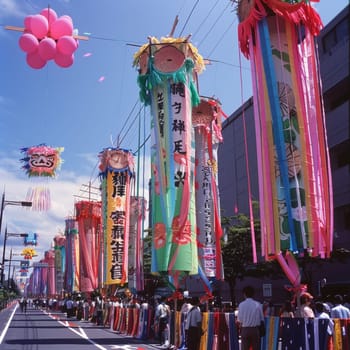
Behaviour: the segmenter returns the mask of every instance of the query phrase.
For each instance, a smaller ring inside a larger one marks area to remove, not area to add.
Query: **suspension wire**
[[[213,25],[212,25],[207,33],[199,43],[198,45],[199,47],[202,43],[207,37],[210,33],[221,18],[222,17],[224,13],[227,9],[230,4],[228,1],[228,4],[226,6],[217,18]]]
[[[210,58],[210,57],[215,50],[222,41],[228,32],[234,24],[235,23],[235,19],[234,21],[230,23],[230,24],[219,39],[216,43],[215,45],[208,55],[208,58]],[[239,67],[238,64],[237,67]]]
[[[185,28],[187,25],[195,9],[199,2],[199,0],[197,0],[193,7],[192,8],[192,9],[189,15],[186,20],[186,21],[179,35],[181,37]]]
[[[122,141],[119,141],[121,133],[122,133],[128,122],[138,103],[138,99],[137,99],[128,116],[125,120],[123,125],[121,129],[118,134],[117,139],[117,147],[119,147],[119,146],[121,142]],[[114,142],[112,141],[113,146],[114,146]],[[124,136],[123,140],[125,138]]]
[[[219,2],[219,0],[216,1],[216,2],[209,11],[207,15],[199,25],[197,30],[193,33],[193,38],[196,35],[206,21],[208,19],[212,12]]]
[[[219,60],[211,59],[208,58],[208,61],[211,62],[219,63],[230,66],[245,70],[250,71],[250,68],[246,67],[241,67],[238,65],[237,65],[227,62]]]
[[[126,131],[123,137],[123,138],[120,139],[119,144],[121,144],[131,129],[133,125],[136,121],[138,117],[138,116],[143,108],[145,108],[143,105],[139,110],[135,117],[132,121],[129,127]]]

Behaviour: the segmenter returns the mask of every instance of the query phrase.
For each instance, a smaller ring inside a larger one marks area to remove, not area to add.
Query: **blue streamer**
[[[285,148],[283,129],[281,112],[280,111],[280,103],[277,88],[277,83],[274,68],[271,52],[271,45],[268,30],[268,26],[266,18],[263,18],[258,24],[259,35],[261,40],[261,47],[264,69],[266,77],[267,90],[270,104],[273,124],[273,136],[277,154],[286,204],[291,238],[290,241],[290,250],[295,251],[297,246],[296,241],[294,224],[292,214],[290,187],[288,173],[288,165]]]

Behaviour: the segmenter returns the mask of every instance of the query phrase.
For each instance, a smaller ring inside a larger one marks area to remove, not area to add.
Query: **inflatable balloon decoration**
[[[28,65],[35,69],[40,69],[44,67],[49,60],[53,60],[59,67],[68,68],[74,63],[74,53],[78,47],[78,38],[86,41],[86,37],[81,37],[74,34],[72,17],[66,15],[59,17],[53,9],[49,8],[44,8],[39,14],[27,16],[24,21],[24,29],[12,27],[7,27],[7,29],[18,30],[24,31],[19,40],[19,46],[27,55],[26,60]]]
[[[56,172],[59,168],[62,162],[60,155],[64,148],[61,147],[57,148],[53,148],[44,144],[40,144],[40,145],[27,148],[22,148],[21,150],[26,156],[20,160],[25,163],[22,168],[26,170],[27,175],[30,177],[47,178],[53,178],[56,176]],[[48,210],[50,207],[50,191],[46,186],[42,185],[37,187],[31,188],[28,191],[26,199],[32,202],[32,209],[40,211]]]
[[[326,135],[326,127],[315,44],[315,37],[323,26],[320,17],[308,1],[254,0],[256,1],[238,0],[238,14],[240,21],[238,32],[241,52],[251,60],[258,167],[260,210],[262,245],[262,254],[267,259],[277,259],[294,288],[300,288],[300,272],[295,257],[307,254],[313,257],[329,257],[332,248],[333,226],[333,207],[330,163]]]

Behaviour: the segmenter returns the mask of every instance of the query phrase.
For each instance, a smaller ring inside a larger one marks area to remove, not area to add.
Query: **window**
[[[323,50],[325,53],[330,52],[333,47],[338,43],[349,38],[349,25],[348,18],[346,18],[341,21],[329,32],[323,37],[322,42],[323,46]]]
[[[335,146],[330,149],[330,154],[331,164],[332,170],[337,170],[335,169],[341,168],[345,166],[350,165],[350,151],[349,153],[350,145],[350,139],[348,139],[343,142]]]
[[[333,29],[323,37],[323,49],[325,53],[331,51],[331,50],[336,44],[336,34],[335,29]]]
[[[337,24],[335,29],[336,31],[336,42],[338,43],[347,38],[349,38],[349,24],[348,19],[344,19],[338,24]]]
[[[263,296],[267,298],[272,297],[272,284],[263,284]]]

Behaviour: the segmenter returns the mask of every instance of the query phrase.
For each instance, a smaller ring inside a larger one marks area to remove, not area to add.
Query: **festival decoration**
[[[79,263],[80,257],[79,240],[79,236],[77,228],[77,221],[73,218],[69,218],[65,220],[65,238],[66,236],[65,247],[66,256],[65,263],[65,280],[64,284],[66,289],[68,293],[72,293],[74,291],[79,291],[80,289],[79,283],[80,279],[80,267]]]
[[[143,266],[143,230],[142,221],[145,217],[146,205],[146,200],[142,197],[138,197],[132,196],[130,200],[130,214],[129,237],[128,266],[128,287],[136,291],[144,291]]]
[[[63,235],[59,234],[54,237],[54,242],[55,260],[54,265],[55,263],[55,272],[56,290],[61,292],[64,288],[64,282],[65,266],[66,252],[65,247],[66,237]]]
[[[40,69],[44,67],[49,60],[53,60],[59,67],[68,68],[74,63],[74,53],[78,47],[78,38],[86,40],[86,37],[80,37],[74,34],[73,20],[70,16],[66,15],[59,17],[55,11],[50,8],[44,8],[39,14],[33,15],[28,15],[24,20],[24,29],[19,41],[20,48],[27,54],[26,59],[27,63],[31,68]],[[19,30],[11,27],[6,29]]]
[[[80,251],[80,291],[85,292],[90,292],[98,288],[98,278],[99,264],[102,251],[101,242],[101,202],[85,201],[80,201],[75,203],[76,215],[76,219],[78,224]]]
[[[25,157],[20,160],[25,164],[22,167],[30,178],[54,178],[58,169],[60,168],[62,161],[60,155],[64,149],[63,147],[54,148],[46,145],[47,144],[41,144],[39,145],[21,149],[21,152],[25,154]],[[51,200],[49,188],[43,184],[43,185],[28,189],[28,191],[26,199],[32,202],[32,209],[42,211],[49,209]]]
[[[29,261],[27,260],[24,260],[20,261],[20,271],[21,273],[25,273],[25,275],[28,273],[29,269]]]
[[[22,250],[21,255],[24,256],[24,259],[30,260],[35,256],[37,256],[35,249],[30,247],[27,247]]]
[[[26,246],[30,245],[35,246],[37,245],[38,237],[37,233],[27,233],[25,237],[24,238],[24,245]]]
[[[300,287],[300,272],[295,256],[306,253],[314,257],[329,257],[332,248],[333,212],[331,177],[330,164],[326,136],[326,128],[314,38],[319,32],[322,26],[320,17],[308,1],[255,0],[256,1],[238,1],[238,14],[240,21],[238,30],[241,51],[251,62],[254,97],[255,126],[257,141],[257,151],[262,242],[262,253],[266,259],[277,259],[295,289]]]
[[[47,264],[47,267],[42,268],[42,275],[46,280],[45,287],[45,291],[44,295],[46,295],[50,297],[56,294],[55,277],[55,251],[53,250],[48,250],[50,251],[45,251],[44,258],[41,263]]]
[[[217,159],[217,153],[219,144],[223,139],[221,133],[221,119],[224,114],[221,109],[221,105],[217,100],[206,98],[201,98],[200,104],[192,109],[192,121],[195,133],[195,152],[196,166],[195,170],[196,204],[197,231],[198,233],[198,253],[203,272],[206,277],[220,280],[223,279],[223,274],[221,248],[221,240],[222,235],[217,174],[218,170]]]
[[[104,236],[104,283],[108,285],[111,284],[118,284],[122,285],[128,282],[128,254],[129,240],[130,218],[130,199],[133,181],[134,181],[134,161],[132,153],[128,150],[117,148],[106,148],[100,154],[100,175],[102,186],[102,216]]]
[[[152,203],[152,230],[153,234],[152,257],[152,271],[169,274],[176,278],[180,273],[193,274],[198,274],[198,259],[196,233],[194,174],[194,134],[192,126],[192,107],[198,105],[199,97],[196,85],[196,77],[204,68],[204,62],[202,57],[187,38],[176,38],[168,37],[159,39],[152,37],[134,56],[134,66],[138,66],[139,70],[138,82],[140,89],[140,99],[146,105],[150,105],[152,114],[151,131],[152,140],[151,155],[152,179],[151,183]]]

